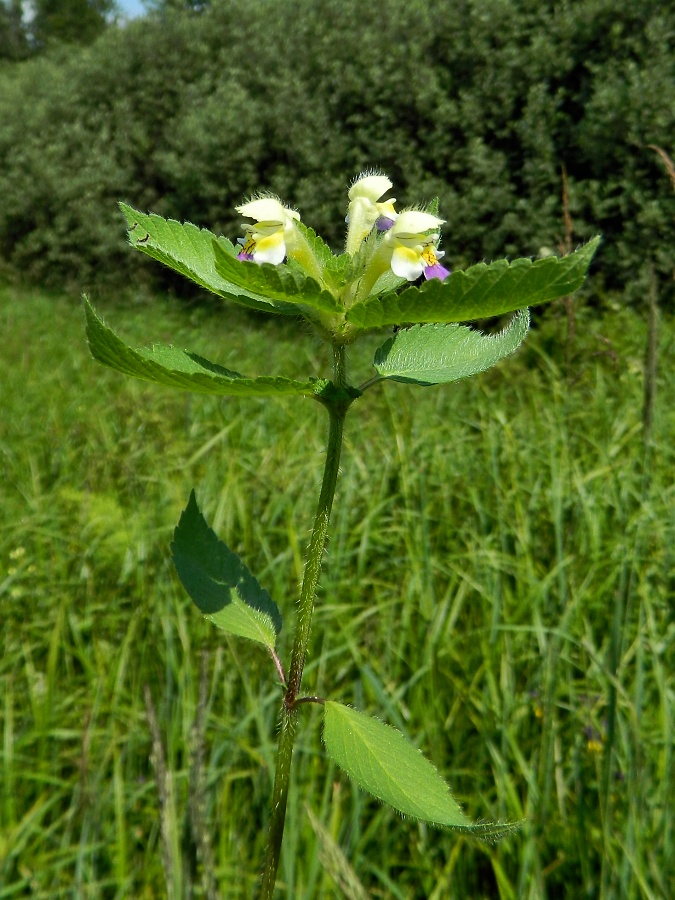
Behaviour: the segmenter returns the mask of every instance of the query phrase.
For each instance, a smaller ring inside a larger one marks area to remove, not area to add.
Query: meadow
[[[326,758],[320,739],[320,711],[306,706],[297,750],[277,896],[289,900],[372,897],[411,900],[670,897],[675,869],[673,745],[675,546],[675,370],[672,320],[662,319],[656,413],[648,441],[642,427],[645,316],[618,301],[580,311],[574,345],[567,348],[562,310],[541,313],[523,349],[496,368],[452,387],[377,386],[356,403],[348,418],[342,469],[304,685],[307,691],[356,705],[403,730],[439,768],[472,819],[523,820],[522,830],[495,846],[402,818],[350,784]],[[285,655],[323,459],[324,411],[314,402],[231,400],[176,393],[108,371],[89,358],[81,308],[75,296],[0,290],[0,523],[0,720],[0,898],[143,898],[216,895],[194,857],[187,794],[196,743],[204,754],[203,799],[219,897],[253,898],[264,854],[280,690],[265,650],[219,633],[194,610],[168,560],[172,531],[193,487],[208,521],[258,576],[287,617],[280,650]],[[131,343],[173,342],[247,374],[281,373],[298,377],[328,372],[322,348],[292,322],[252,317],[220,304],[188,306],[164,298],[98,305],[110,326]],[[181,860],[169,889],[163,873],[158,794],[144,693],[147,685],[161,733],[170,789],[163,817]],[[366,375],[378,335],[358,348],[352,367]]]

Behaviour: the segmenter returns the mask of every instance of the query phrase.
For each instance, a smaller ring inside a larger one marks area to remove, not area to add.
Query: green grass
[[[375,387],[350,412],[335,513],[304,685],[306,690],[356,705],[401,728],[437,765],[472,818],[525,819],[522,831],[495,847],[403,819],[353,787],[327,760],[320,741],[320,711],[307,707],[296,753],[278,896],[287,900],[365,895],[337,891],[330,872],[355,880],[374,898],[666,898],[674,877],[673,786],[675,427],[672,323],[662,322],[659,396],[651,450],[646,457],[641,429],[643,324],[636,314],[615,309],[600,318],[585,312],[570,372],[564,373],[563,321],[549,315],[519,354],[486,374],[448,388]],[[149,898],[165,896],[158,802],[142,687],[150,685],[173,778],[176,828],[182,831],[202,650],[208,650],[207,811],[220,893],[227,898],[253,897],[263,858],[280,692],[265,650],[221,635],[190,605],[170,565],[167,544],[192,486],[214,529],[246,562],[283,610],[282,655],[288,652],[303,557],[321,474],[325,413],[315,402],[229,401],[185,395],[124,378],[93,363],[84,344],[81,310],[74,298],[0,292],[3,376],[0,386],[0,601],[1,607],[0,898]],[[329,369],[322,348],[292,323],[244,317],[231,308],[188,311],[161,301],[103,310],[110,325],[131,342],[172,341],[248,374],[320,375]],[[354,367],[367,377],[367,360],[381,337],[358,350]]]

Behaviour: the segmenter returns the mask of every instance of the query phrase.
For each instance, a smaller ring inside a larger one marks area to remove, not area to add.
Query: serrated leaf
[[[92,356],[103,364],[125,374],[153,382],[193,392],[226,396],[254,397],[296,395],[314,396],[319,394],[327,388],[329,382],[322,379],[313,379],[306,382],[301,382],[282,377],[263,376],[256,378],[249,378],[227,369],[196,354],[170,346],[158,344],[148,348],[131,349],[97,317],[88,300],[84,298],[87,336]]]
[[[361,329],[377,328],[389,325],[460,322],[500,315],[529,306],[533,306],[571,294],[581,286],[600,239],[596,237],[578,250],[562,258],[548,257],[534,261],[529,259],[501,260],[488,264],[481,263],[466,270],[454,272],[443,281],[434,277],[419,287],[411,286],[399,294],[391,293],[369,298],[351,307],[346,314],[346,320]]]
[[[324,276],[334,284],[339,291],[347,283],[356,281],[361,277],[369,261],[373,256],[382,240],[382,234],[373,229],[361,244],[355,254],[346,252],[333,256],[332,260],[328,262],[324,271]],[[393,289],[392,285],[389,289]]]
[[[343,287],[350,278],[353,268],[353,259],[350,253],[341,253],[326,261],[323,272],[325,280],[331,284],[337,290]]]
[[[403,284],[407,282],[407,279],[396,275],[391,269],[387,269],[378,279],[373,287],[371,295],[380,295],[398,290]]]
[[[513,829],[512,825],[473,823],[463,812],[451,794],[448,786],[436,769],[399,731],[363,713],[333,701],[325,701],[323,738],[329,757],[361,787],[406,815],[437,824],[464,830],[481,837],[497,839]]]
[[[121,202],[120,207],[128,223],[128,234],[130,245],[181,274],[212,293],[250,308],[278,314],[297,315],[299,310],[293,305],[258,295],[230,282],[218,273],[215,266],[214,241],[224,254],[234,258],[237,252],[233,244],[224,237],[217,237],[206,229],[201,229],[190,223],[182,223],[153,214],[144,214]]]
[[[174,533],[174,539],[171,548],[173,561],[181,581],[192,600],[205,616],[225,632],[259,642],[273,650],[282,625],[282,619],[278,608],[238,556],[223,543],[209,526],[198,508],[194,491],[192,491],[187,507],[183,512]]]
[[[330,248],[320,236],[310,227],[299,221],[294,224],[301,233],[305,239],[311,251],[317,260],[321,268],[329,266],[334,258],[334,256]]]
[[[331,293],[323,288],[313,279],[285,265],[258,264],[238,260],[230,254],[218,242],[214,241],[215,264],[216,270],[220,276],[238,287],[276,302],[290,302],[301,308],[331,314],[343,312],[343,307]]]
[[[486,370],[517,349],[529,331],[529,310],[521,310],[514,317],[507,327],[499,334],[485,335],[474,329],[456,324],[417,325],[400,331],[377,350],[374,360],[374,367],[383,378],[404,382],[428,385],[452,382]]]

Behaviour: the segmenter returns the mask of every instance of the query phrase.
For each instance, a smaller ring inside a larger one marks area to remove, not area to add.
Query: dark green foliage
[[[379,166],[392,177],[401,206],[438,196],[447,227],[442,242],[453,269],[494,257],[536,255],[542,247],[558,248],[562,237],[561,166],[566,165],[574,246],[601,230],[606,240],[595,265],[610,286],[623,285],[649,260],[667,284],[675,263],[675,196],[656,155],[646,145],[656,143],[672,154],[675,129],[675,13],[654,0],[622,5],[614,0],[577,0],[564,4],[527,0],[471,0],[465,3],[380,0],[366,4],[353,0],[250,0],[243,9],[231,0],[214,0],[199,10],[165,2],[145,19],[107,30],[93,47],[6,67],[0,74],[0,254],[28,279],[90,286],[98,280],[168,277],[123,250],[124,226],[115,207],[118,200],[236,237],[240,227],[233,206],[257,188],[276,192],[337,249],[342,242],[346,182],[368,166]]]
[[[32,39],[38,47],[44,47],[53,41],[68,43],[89,44],[106,29],[106,17],[114,8],[114,0],[32,0],[33,14],[30,25]]]
[[[25,58],[29,52],[28,40],[23,19],[23,12],[21,0],[0,0],[0,60],[16,61]]]
[[[125,228],[115,199],[133,198],[138,206],[162,212],[172,209],[171,182],[163,177],[161,155],[189,72],[197,78],[204,67],[189,22],[173,20],[148,28],[141,22],[130,24],[123,32],[109,31],[92,47],[70,55],[45,56],[8,71],[1,95],[0,159],[3,202],[0,218],[0,244],[5,258],[29,278],[50,283],[66,280],[93,287],[99,277],[121,280],[135,271],[125,244]]]
[[[116,8],[115,0],[26,0],[0,0],[0,60],[17,61],[39,53],[56,44],[73,44],[84,45],[92,43],[107,27]]]

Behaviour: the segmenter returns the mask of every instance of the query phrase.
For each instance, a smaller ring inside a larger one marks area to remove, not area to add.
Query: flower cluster
[[[349,203],[346,219],[347,227],[346,252],[354,256],[374,229],[380,236],[363,279],[370,289],[389,268],[398,277],[411,282],[419,277],[445,279],[450,273],[439,261],[445,253],[438,250],[442,220],[432,213],[413,208],[397,213],[394,199],[382,199],[392,186],[390,179],[378,173],[365,173],[353,183],[348,193]],[[238,207],[237,211],[243,216],[253,220],[255,224],[242,226],[246,235],[238,240],[242,248],[238,255],[239,260],[278,265],[289,257],[303,264],[307,259],[307,244],[298,225],[300,213],[286,207],[275,196],[260,196]]]

